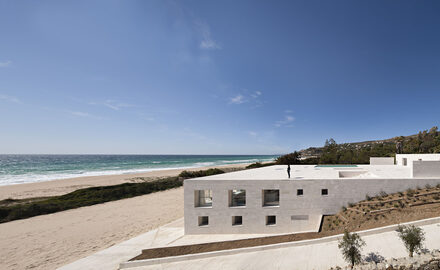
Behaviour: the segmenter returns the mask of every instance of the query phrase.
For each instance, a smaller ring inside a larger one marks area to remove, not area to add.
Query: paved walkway
[[[138,270],[165,270],[177,269],[182,270],[189,269],[194,270],[225,269],[256,270],[277,269],[302,270],[313,269],[317,270],[322,269],[326,270],[337,265],[342,266],[346,265],[337,246],[337,240],[325,243],[313,244],[305,246],[290,247],[261,251],[213,257],[209,258],[192,260],[133,268],[129,269]],[[395,258],[407,256],[407,253],[396,232],[392,231],[362,237],[365,241],[367,245],[363,248],[363,254],[366,255],[373,252],[387,258]],[[426,246],[429,250],[436,249],[440,249],[440,224],[420,226],[426,231]]]
[[[120,263],[125,262],[141,253],[142,249],[157,247],[180,245],[186,245],[191,244],[242,239],[267,235],[262,234],[257,235],[253,234],[231,235],[184,235],[183,218],[182,218],[156,229],[143,234],[99,252],[59,268],[59,270],[88,270],[105,269],[107,270],[118,269]]]
[[[175,269],[202,270],[217,269],[264,270],[268,269],[311,270],[328,269],[337,265],[341,266],[346,265],[337,246],[337,240],[301,246],[286,247],[261,251],[256,251],[198,259],[140,267],[129,269],[138,270]],[[183,236],[183,218],[174,222],[92,255],[60,268],[61,270],[92,269],[118,269],[119,264],[128,260],[139,254],[141,250],[150,247],[181,245],[195,243],[230,240],[258,236],[256,235],[205,235]],[[407,256],[406,250],[395,231],[386,232],[362,236],[367,245],[363,249],[363,255],[373,252],[387,258],[395,258]],[[440,223],[421,226],[426,233],[426,249],[440,249]]]

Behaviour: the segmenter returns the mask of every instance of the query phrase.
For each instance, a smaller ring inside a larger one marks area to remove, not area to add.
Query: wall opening
[[[263,206],[279,206],[279,190],[263,190]]]
[[[238,226],[242,225],[242,216],[233,216],[232,219],[232,225],[234,226]]]
[[[267,226],[276,225],[276,216],[272,215],[270,216],[266,216],[266,224]]]
[[[195,190],[195,207],[212,207],[212,190]]]
[[[198,226],[208,226],[209,224],[209,217],[207,216],[199,216],[198,219]]]
[[[246,190],[229,190],[229,207],[241,207],[246,206]]]

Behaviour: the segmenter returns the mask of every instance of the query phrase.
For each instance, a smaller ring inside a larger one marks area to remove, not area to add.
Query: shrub
[[[426,184],[425,187],[427,189],[431,189],[431,185],[430,184]]]
[[[295,152],[281,156],[276,159],[276,164],[286,165],[291,164],[298,164],[300,163],[301,155],[299,152],[295,151]]]
[[[187,170],[182,171],[179,175],[179,177],[186,178],[194,178],[208,176],[213,175],[220,174],[224,173],[224,171],[217,168],[213,168],[213,169],[204,170],[194,171],[185,171]]]
[[[51,197],[31,202],[26,202],[26,200],[14,200],[14,204],[9,206],[0,206],[0,223],[20,219],[46,214],[48,214],[75,208],[113,201],[138,196],[169,189],[179,187],[183,185],[183,179],[216,174],[223,173],[223,171],[218,169],[210,169],[205,171],[189,172],[183,172],[177,177],[169,177],[149,182],[131,183],[126,183],[117,185],[85,188],[77,190],[64,195]]]
[[[380,191],[379,196],[384,197],[386,197],[388,194],[384,191]]]
[[[403,242],[405,247],[409,253],[409,256],[412,257],[414,252],[422,249],[423,247],[423,243],[425,239],[425,234],[423,230],[419,227],[417,227],[413,225],[407,226],[399,225],[397,231],[399,235],[399,237]]]
[[[345,260],[350,263],[352,268],[356,264],[361,262],[362,258],[361,252],[362,248],[365,244],[365,243],[358,234],[354,233],[350,233],[346,230],[345,230],[343,238],[340,240],[338,244],[338,248],[340,249]]]
[[[373,198],[371,197],[367,194],[366,193],[365,199],[368,201],[369,201]]]
[[[256,163],[251,164],[247,166],[246,165],[246,169],[258,168],[262,167],[271,166],[276,164],[275,162],[265,163],[256,162]]]
[[[407,191],[407,196],[412,197],[414,196],[415,192],[413,189],[407,189],[406,193]]]

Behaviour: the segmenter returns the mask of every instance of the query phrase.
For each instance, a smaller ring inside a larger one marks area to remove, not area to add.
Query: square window
[[[272,225],[276,225],[276,216],[266,216],[266,225],[268,226]]]
[[[195,207],[212,207],[212,190],[195,190]]]
[[[303,189],[297,189],[297,196],[302,196],[303,194]]]
[[[233,216],[232,219],[232,224],[233,226],[237,226],[242,225],[242,216]]]
[[[328,189],[322,189],[321,191],[321,195],[328,195]]]
[[[209,225],[209,217],[207,216],[199,216],[198,219],[198,225],[201,226],[205,226]]]
[[[229,190],[229,207],[235,207],[246,206],[246,190]]]
[[[263,206],[279,206],[279,190],[263,190]]]

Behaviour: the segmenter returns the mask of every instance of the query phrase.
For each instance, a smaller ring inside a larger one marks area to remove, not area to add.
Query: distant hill
[[[301,160],[314,159],[319,159],[319,163],[368,163],[370,156],[394,156],[396,152],[396,145],[399,141],[402,146],[402,153],[440,153],[440,134],[436,126],[428,130],[421,131],[417,134],[406,136],[399,136],[387,139],[348,143],[337,144],[333,139],[328,139],[323,147],[312,147],[298,151],[301,155]]]

